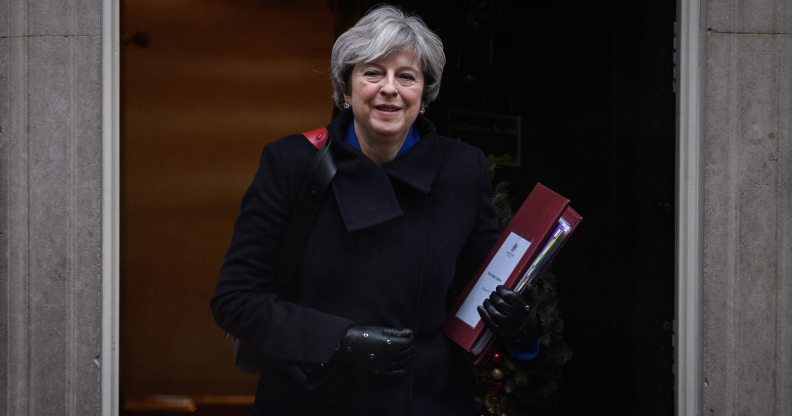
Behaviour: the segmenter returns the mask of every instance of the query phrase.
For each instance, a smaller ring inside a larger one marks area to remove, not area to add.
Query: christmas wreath
[[[556,276],[547,270],[537,280],[538,293],[537,302],[537,314],[541,324],[540,349],[539,355],[532,360],[522,362],[511,359],[503,345],[497,345],[478,364],[473,366],[477,381],[476,392],[476,401],[482,416],[509,416],[538,415],[545,413],[556,405],[563,375],[563,368],[572,359],[572,351],[563,338],[563,321],[560,316],[558,306],[558,293],[556,289]],[[496,212],[496,220],[501,230],[508,222],[513,214],[508,181],[502,181],[495,186],[493,202]]]

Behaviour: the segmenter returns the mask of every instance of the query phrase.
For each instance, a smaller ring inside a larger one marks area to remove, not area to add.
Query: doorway
[[[522,144],[518,167],[499,167],[497,180],[509,181],[514,201],[520,201],[538,180],[570,198],[586,220],[555,263],[565,336],[574,357],[564,368],[556,405],[546,414],[573,415],[597,407],[616,415],[673,415],[674,218],[674,145],[673,40],[674,4],[614,1],[570,6],[566,4],[487,1],[401,2],[407,10],[417,11],[444,40],[449,59],[439,100],[427,112],[444,134],[448,131],[448,115],[452,110],[520,116]],[[183,2],[122,2],[123,59],[122,196],[121,402],[144,408],[149,403],[205,407],[247,401],[256,381],[232,368],[230,344],[212,323],[207,304],[243,190],[252,174],[263,141],[325,123],[331,110],[326,63],[337,21],[354,19],[333,14],[325,1],[263,2],[250,0]],[[351,15],[369,5],[361,0],[346,12]],[[286,27],[303,27],[298,37]]]

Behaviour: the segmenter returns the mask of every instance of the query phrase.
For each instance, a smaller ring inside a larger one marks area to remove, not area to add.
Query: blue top
[[[397,152],[397,157],[401,155],[407,151],[417,143],[421,138],[421,136],[413,124],[408,132],[407,136],[398,153]],[[359,140],[355,132],[354,126],[354,122],[349,124],[344,141],[359,151],[362,151],[360,145]]]
[[[540,347],[539,339],[537,338],[533,347],[531,351],[520,350],[515,346],[507,342],[506,344],[509,355],[514,359],[518,361],[527,361],[532,360],[538,356]]]

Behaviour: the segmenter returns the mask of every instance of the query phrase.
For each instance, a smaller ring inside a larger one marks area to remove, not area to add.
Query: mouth
[[[387,112],[396,112],[400,110],[401,108],[397,106],[393,105],[388,105],[382,104],[384,105],[378,105],[374,106],[374,108],[380,111]]]

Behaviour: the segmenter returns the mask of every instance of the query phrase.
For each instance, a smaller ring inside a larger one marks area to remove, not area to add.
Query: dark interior
[[[427,113],[444,132],[450,110],[521,116],[521,167],[499,167],[494,181],[509,180],[515,204],[524,198],[538,180],[568,198],[585,219],[555,261],[553,272],[557,275],[561,313],[565,323],[564,336],[573,351],[573,360],[565,366],[557,409],[548,414],[575,415],[599,409],[613,415],[672,415],[673,409],[674,229],[675,113],[673,83],[673,58],[675,7],[673,2],[638,2],[614,0],[603,2],[512,2],[486,1],[444,2],[405,2],[405,8],[416,10],[444,39],[448,61],[440,98]]]

